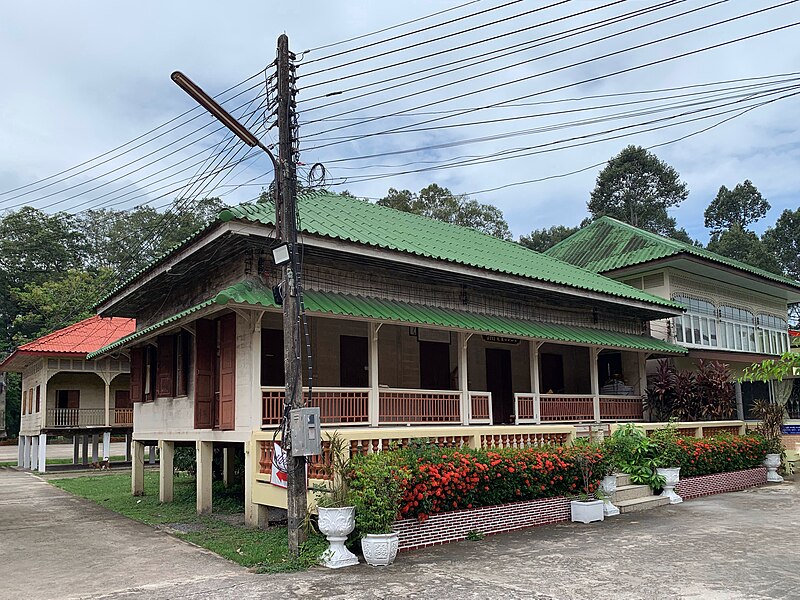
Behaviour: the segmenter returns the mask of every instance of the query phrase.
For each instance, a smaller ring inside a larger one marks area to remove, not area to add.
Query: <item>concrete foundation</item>
[[[103,457],[103,461],[108,461],[110,457],[110,445],[111,433],[111,431],[103,432],[103,451],[102,455]]]
[[[132,495],[137,496],[143,495],[144,491],[144,443],[133,441],[133,451],[131,473],[131,485]]]
[[[31,436],[30,464],[31,470],[38,470],[39,450],[39,440],[38,436]]]
[[[38,464],[40,473],[46,473],[47,443],[47,434],[43,433],[39,435],[39,457]]]
[[[92,463],[98,463],[99,459],[99,434],[92,434]]]
[[[81,439],[82,439],[82,447],[81,464],[88,465],[89,440],[89,436],[84,434]]]
[[[210,514],[212,510],[212,481],[213,471],[212,467],[213,453],[213,442],[196,441],[196,464],[197,514]]]
[[[174,442],[171,442],[163,440],[159,442],[160,453],[159,476],[159,498],[160,502],[170,502],[173,500],[174,478]]]
[[[80,438],[76,434],[73,438],[73,464],[75,465],[79,464],[80,459],[79,455],[80,445]]]

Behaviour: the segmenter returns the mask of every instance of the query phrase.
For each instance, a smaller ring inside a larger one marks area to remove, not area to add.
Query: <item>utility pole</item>
[[[288,244],[290,259],[283,267],[283,287],[284,291],[283,314],[285,387],[285,402],[289,409],[303,408],[304,404],[301,374],[300,336],[298,279],[300,267],[297,260],[296,170],[294,146],[294,69],[287,36],[283,34],[278,38],[277,57],[277,120],[279,141],[276,208],[276,225],[278,240]],[[306,456],[295,456],[292,450],[291,429],[287,423],[284,429],[283,447],[286,453],[288,529],[288,541],[290,553],[297,556],[305,535],[302,526],[307,510]],[[288,416],[288,409],[283,412]]]

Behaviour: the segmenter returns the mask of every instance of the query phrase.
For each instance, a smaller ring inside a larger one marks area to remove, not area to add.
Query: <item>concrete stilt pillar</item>
[[[213,471],[212,467],[213,451],[213,442],[196,441],[196,477],[197,499],[196,505],[198,514],[210,514],[212,510],[212,479]]]
[[[80,443],[79,436],[75,435],[73,437],[73,464],[75,465],[79,464],[79,459],[80,461],[79,455]]]
[[[30,457],[31,440],[30,436],[24,436],[24,443],[23,464],[22,466],[25,470],[30,468],[30,461],[31,455]]]
[[[244,499],[245,525],[249,527],[267,528],[269,524],[268,515],[268,507],[257,503],[253,502],[253,487],[255,483],[255,473],[257,468],[258,456],[258,442],[251,443],[247,442],[244,445],[245,452],[244,461]]]
[[[173,498],[174,472],[173,466],[174,452],[174,442],[162,440],[159,443],[160,452],[159,475],[159,498],[160,502],[172,502]]]
[[[137,496],[143,495],[144,491],[144,446],[143,442],[133,441],[132,472],[131,485],[132,495]]]
[[[132,435],[129,433],[125,435],[125,461],[129,463],[132,459],[131,448],[132,439]]]
[[[156,446],[150,444],[149,449],[149,455],[148,462],[151,466],[155,464],[156,452]]]
[[[111,432],[106,430],[103,434],[103,440],[102,444],[103,450],[102,454],[103,456],[103,461],[108,461],[110,458],[110,444]]]
[[[233,449],[227,447],[223,449],[223,483],[226,488],[230,487],[234,482],[234,461],[235,453]]]
[[[39,473],[46,473],[46,461],[47,439],[47,434],[41,433],[39,437]]]
[[[84,465],[88,465],[89,440],[89,436],[85,433],[82,437],[82,450],[81,463]]]
[[[99,435],[95,433],[96,434],[92,434],[92,463],[98,463],[99,453]]]
[[[23,467],[24,461],[24,436],[18,436],[18,454],[17,467]]]
[[[38,466],[39,450],[38,446],[39,444],[39,440],[38,436],[31,436],[31,451],[30,466],[31,470],[38,470]]]

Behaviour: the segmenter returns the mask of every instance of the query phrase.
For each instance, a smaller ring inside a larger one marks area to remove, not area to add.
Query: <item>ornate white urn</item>
[[[373,566],[387,566],[393,563],[396,557],[398,550],[398,532],[393,532],[388,534],[367,534],[361,539],[362,552],[367,563]]]
[[[610,475],[604,477],[600,485],[603,495],[603,512],[605,517],[619,515],[621,510],[612,503],[612,495],[616,492],[617,486],[617,480],[615,475]]]
[[[779,454],[771,453],[766,455],[766,457],[763,462],[764,465],[767,469],[767,481],[772,482],[779,483],[784,481],[783,477],[778,474],[777,471],[781,464],[781,455]]]
[[[340,568],[358,564],[358,558],[344,546],[348,536],[355,529],[355,507],[345,507],[341,508],[318,508],[318,525],[320,530],[326,537],[330,545],[329,549],[322,555],[322,565],[331,568]]]
[[[666,497],[670,499],[670,504],[675,504],[683,502],[682,498],[673,490],[679,482],[680,467],[675,467],[673,468],[657,468],[656,470],[657,474],[664,477],[665,481],[661,497]]]

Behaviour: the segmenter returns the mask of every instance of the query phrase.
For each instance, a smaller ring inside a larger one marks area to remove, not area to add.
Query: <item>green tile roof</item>
[[[800,289],[800,283],[789,278],[763,270],[686,243],[649,232],[612,218],[604,216],[594,221],[577,232],[546,251],[547,255],[589,270],[600,273],[682,254],[686,254],[737,269],[752,275],[756,275],[774,282]]]
[[[681,309],[677,304],[636,289],[593,272],[533,251],[513,242],[502,240],[471,229],[384,207],[366,201],[324,192],[314,192],[298,197],[298,210],[302,232],[415,255],[512,275],[660,306]],[[241,220],[270,225],[274,223],[274,205],[270,203],[256,203],[227,208],[219,213],[222,221]]]
[[[589,328],[545,323],[414,304],[399,301],[311,290],[304,295],[304,303],[308,313],[353,317],[368,320],[430,326],[559,342],[566,342],[674,354],[684,354],[687,349],[647,336],[642,336]],[[98,356],[172,323],[212,303],[223,305],[232,304],[276,308],[271,290],[258,281],[248,280],[228,287],[206,301],[149,327],[117,341],[91,354],[89,359]]]

